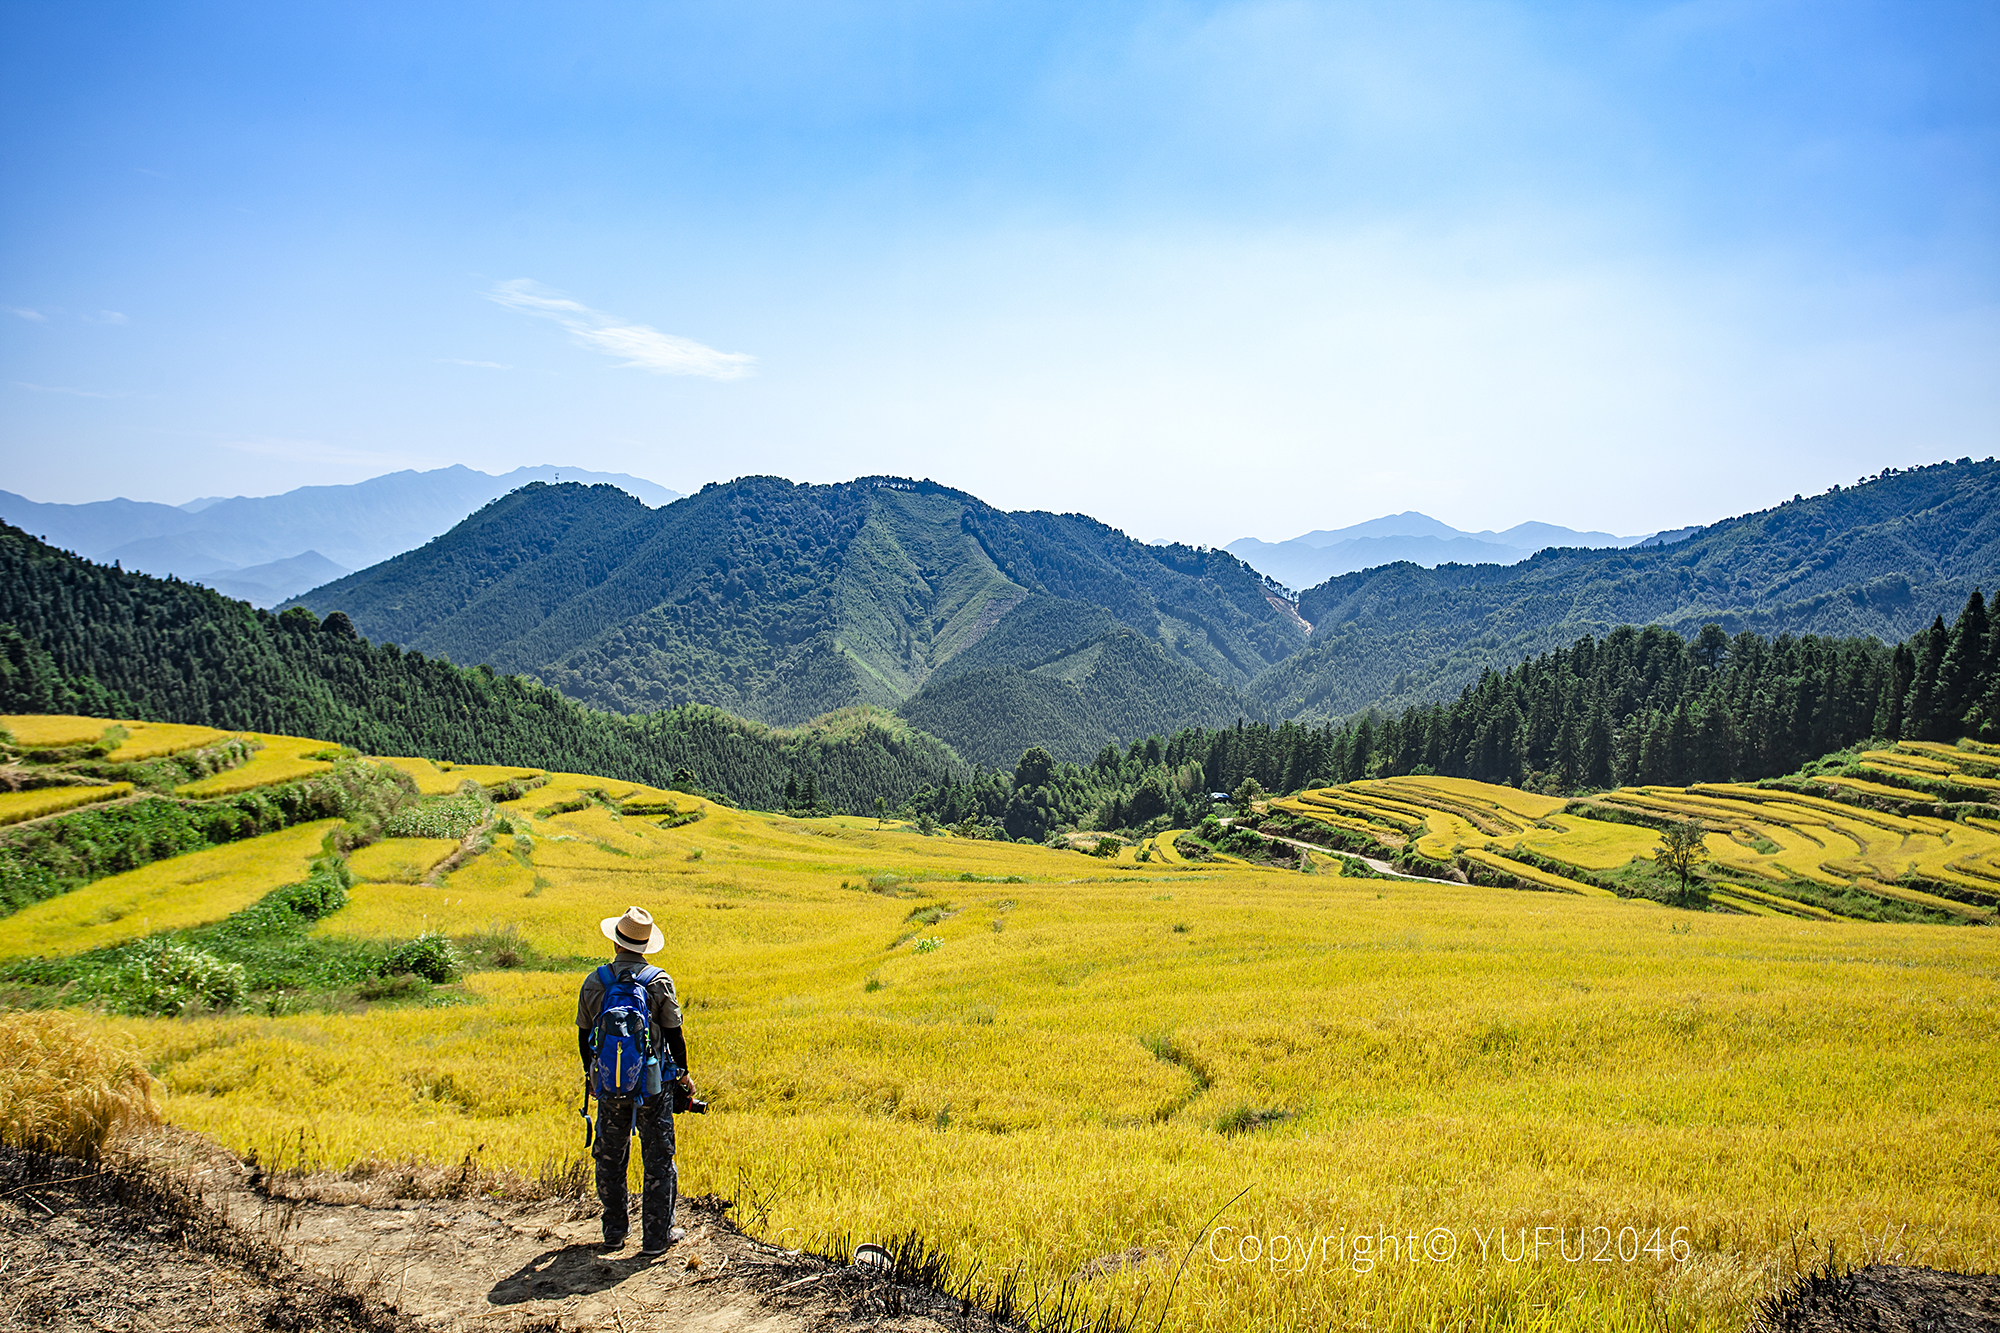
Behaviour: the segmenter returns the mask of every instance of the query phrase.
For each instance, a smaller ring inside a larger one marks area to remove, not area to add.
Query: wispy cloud
[[[483,360],[475,360],[459,358],[438,358],[439,363],[478,368],[486,368],[504,370],[511,370],[515,367],[501,363]]]
[[[8,306],[6,310],[20,318],[35,322],[46,322],[47,316],[43,312],[33,309]]]
[[[121,312],[110,310],[102,310],[95,316],[82,316],[84,322],[114,325],[123,325],[129,323],[129,317]]]
[[[99,392],[61,386],[49,386],[20,381],[9,381],[17,387],[37,392],[58,394],[97,399],[113,399],[127,396],[122,392]]]
[[[540,286],[528,278],[500,283],[487,293],[489,299],[509,308],[552,320],[567,329],[579,345],[619,359],[620,367],[643,369],[658,374],[697,376],[721,380],[741,379],[753,373],[756,358],[750,354],[722,352],[699,343],[593,309]]]

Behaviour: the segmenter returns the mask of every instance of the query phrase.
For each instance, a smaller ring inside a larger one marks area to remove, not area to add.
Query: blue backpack
[[[616,973],[606,964],[596,971],[605,988],[602,1006],[590,1039],[595,1057],[590,1088],[597,1097],[615,1099],[657,1095],[662,1087],[658,1055],[654,1048],[646,987],[662,973],[658,968],[646,965]]]

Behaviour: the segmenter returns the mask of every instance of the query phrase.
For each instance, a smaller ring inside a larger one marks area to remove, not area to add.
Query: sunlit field
[[[1703,823],[1706,859],[1716,871],[1710,905],[1751,914],[1778,911],[1813,920],[1844,915],[1833,905],[1879,899],[1981,923],[2000,922],[2000,820],[1940,816],[1922,792],[1836,771],[1786,788],[1732,784],[1623,788],[1577,802],[1448,778],[1402,777],[1310,791],[1274,803],[1283,810],[1445,863],[1458,857],[1531,885],[1584,894],[1604,891],[1584,876],[1647,861],[1659,843],[1655,824],[1685,818]],[[1951,783],[1974,792],[2000,788],[2000,756],[1987,747],[1908,742],[1862,755],[1859,770]],[[1571,873],[1536,864],[1534,857],[1559,863]]]
[[[30,956],[61,957],[142,937],[153,932],[216,921],[252,903],[275,888],[302,879],[337,820],[306,823],[268,835],[190,853],[97,880],[71,892],[0,918],[0,958]]]
[[[427,796],[450,794],[469,780],[483,787],[493,786],[511,779],[531,779],[539,775],[539,770],[488,765],[457,765],[418,758],[392,758],[381,761],[411,776],[420,794]]]
[[[38,818],[63,811],[128,795],[133,789],[129,782],[95,786],[64,786],[15,791],[0,791],[0,826]]]
[[[1786,892],[1807,862],[1770,834],[1789,827],[1850,859],[1887,855],[1885,838],[1938,866],[1963,865],[1973,828],[1883,827],[1875,815],[1715,791],[1630,793],[1630,799],[1745,804],[1709,843],[1773,913],[1686,911],[1609,895],[1383,879],[1180,861],[1168,833],[1116,858],[879,828],[872,819],[788,820],[606,780],[560,775],[496,807],[489,848],[432,884],[412,883],[450,844],[404,838],[353,852],[350,901],[318,929],[363,938],[507,936],[560,969],[481,971],[419,1003],[267,1017],[97,1020],[135,1036],[167,1091],[167,1117],[276,1167],[339,1167],[417,1157],[526,1171],[582,1153],[581,1079],[571,1027],[582,968],[607,953],[597,920],[639,903],[660,919],[685,1007],[694,1076],[714,1112],[679,1121],[683,1191],[729,1196],[749,1229],[796,1245],[920,1233],[994,1277],[1013,1269],[1048,1288],[1076,1275],[1091,1299],[1196,1329],[1734,1329],[1797,1258],[1894,1256],[1943,1268],[1993,1268],[2000,1255],[2000,931],[1811,918]],[[1563,801],[1470,784],[1406,780],[1304,795],[1297,808],[1507,857],[1516,840],[1567,852],[1580,875],[1658,844],[1648,829],[1562,812]],[[148,909],[213,920],[257,895],[229,878],[192,880]],[[102,890],[108,879],[0,923],[1,933]],[[0,938],[10,957],[51,946],[33,932]]]
[[[193,781],[175,789],[178,795],[199,798],[224,796],[327,772],[332,768],[331,756],[338,753],[339,747],[308,739],[252,733],[240,733],[260,746],[243,765]]]

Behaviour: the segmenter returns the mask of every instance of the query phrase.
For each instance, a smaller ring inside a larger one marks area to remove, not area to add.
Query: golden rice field
[[[468,779],[483,787],[492,787],[511,780],[526,780],[540,776],[540,770],[490,765],[461,765],[421,758],[387,758],[379,761],[408,774],[413,780],[420,795],[431,796],[455,793]]]
[[[37,818],[86,805],[112,800],[130,794],[134,787],[129,783],[115,783],[106,785],[50,787],[18,791],[0,791],[0,826]]]
[[[371,882],[415,884],[459,848],[457,840],[444,838],[399,837],[387,838],[353,851],[348,858],[349,867],[357,879]]]
[[[1135,1247],[1150,1258],[1087,1281],[1093,1300],[1145,1304],[1150,1326],[1192,1241],[1164,1326],[1197,1329],[1735,1329],[1797,1255],[1839,1254],[1992,1270],[2000,1252],[2000,931],[1672,910],[1617,898],[1171,862],[1169,835],[1147,863],[881,828],[867,819],[791,820],[568,774],[498,807],[515,830],[437,884],[363,883],[320,930],[363,937],[513,931],[544,956],[601,955],[598,920],[637,902],[660,919],[685,1007],[694,1074],[714,1113],[679,1121],[683,1190],[734,1197],[746,1226],[789,1243],[922,1232],[993,1276],[1012,1269],[1046,1285]],[[409,1157],[526,1169],[581,1152],[572,972],[479,972],[452,1005],[269,1017],[92,1020],[139,1042],[174,1121],[279,1166]],[[1613,855],[1612,826],[1512,790],[1409,779],[1306,794],[1295,806],[1414,838],[1445,836],[1503,858],[1517,838]],[[182,888],[186,912],[215,916],[255,896],[215,877]],[[1961,830],[1891,829],[1854,819],[1856,837],[1931,838],[1962,859]],[[1774,813],[1831,841],[1835,811],[1790,804]],[[705,817],[670,830],[632,811],[670,800]],[[1680,799],[1742,803],[1741,827],[1766,830],[1764,800],[1685,792]],[[0,922],[0,956],[37,949],[5,931],[51,904]],[[1784,899],[1744,871],[1741,900]],[[612,800],[560,811],[593,784]]]
[[[1815,886],[1924,907],[1972,921],[1993,922],[2000,899],[2000,826],[1991,821],[1896,814],[1854,803],[1854,795],[1904,803],[1921,798],[1916,791],[1836,773],[1814,779],[1822,794],[1731,784],[1617,789],[1580,803],[1450,778],[1399,777],[1311,791],[1273,802],[1281,810],[1370,836],[1387,849],[1411,848],[1434,861],[1464,860],[1531,885],[1589,895],[1603,893],[1586,876],[1649,860],[1660,839],[1653,827],[1619,818],[1698,819],[1709,831],[1704,840],[1707,863],[1728,887],[1712,902],[1757,916],[1773,910],[1811,919],[1827,919],[1827,909],[1799,900],[1798,885]],[[1907,758],[1910,772],[1971,785],[2000,758],[1934,744],[1902,743],[1893,751],[1868,752],[1862,761],[1879,769],[1884,756]],[[1574,868],[1574,877],[1530,863],[1524,852]]]
[[[259,787],[311,776],[332,770],[332,759],[315,757],[338,752],[338,748],[317,740],[256,733],[240,733],[260,746],[245,763],[177,787],[176,794],[186,797],[205,798],[233,795]]]
[[[73,715],[0,715],[0,725],[18,746],[35,749],[63,749],[94,744],[102,738],[111,726],[120,724],[104,719],[82,717]]]
[[[102,740],[113,725],[125,733],[124,739],[106,755],[112,762],[138,762],[209,745],[233,734],[208,727],[127,720],[118,722],[70,715],[0,715],[0,725],[19,747],[34,749],[60,749],[92,745]]]
[[[83,887],[0,918],[0,958],[32,956],[60,957],[139,938],[153,932],[213,922],[247,906],[275,888],[301,880],[337,821],[324,820],[179,856],[95,881]]]
[[[115,763],[135,763],[208,746],[227,739],[234,734],[209,727],[179,724],[126,721],[118,725],[128,733],[127,738],[105,757]]]

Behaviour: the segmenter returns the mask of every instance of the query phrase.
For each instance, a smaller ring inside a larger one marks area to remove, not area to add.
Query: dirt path
[[[1010,1328],[925,1285],[878,1268],[842,1265],[756,1241],[738,1232],[715,1201],[681,1201],[686,1238],[659,1260],[642,1259],[634,1239],[608,1253],[598,1243],[599,1225],[578,1200],[503,1201],[480,1197],[393,1198],[397,1181],[263,1177],[197,1136],[164,1132],[144,1145],[143,1153],[109,1169],[0,1148],[0,1225],[8,1251],[0,1261],[0,1329],[113,1330],[179,1329],[526,1330],[687,1330],[691,1333],[794,1333],[862,1327],[905,1333]]]
[[[1410,875],[1397,870],[1387,862],[1368,856],[1268,833],[1260,829],[1252,829],[1258,836],[1305,851],[1346,856],[1362,862],[1385,878],[1431,883],[1444,882],[1428,877]],[[1226,825],[1235,826],[1235,818],[1227,818],[1220,821]]]

